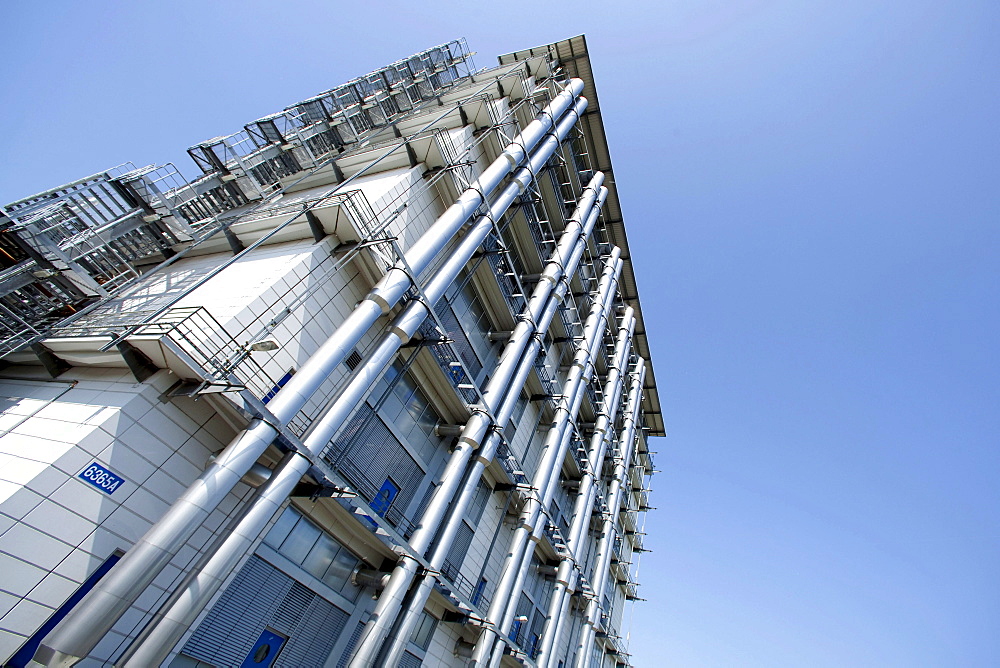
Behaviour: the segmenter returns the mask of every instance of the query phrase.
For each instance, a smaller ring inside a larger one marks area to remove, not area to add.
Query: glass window
[[[339,591],[344,591],[357,589],[351,582],[351,575],[353,571],[357,566],[359,562],[354,556],[345,549],[341,549],[337,553],[322,579],[327,584],[332,588]]]
[[[267,536],[265,542],[273,547],[282,555],[335,590],[353,601],[360,589],[351,582],[351,574],[361,561],[331,536],[309,521],[296,508],[289,506],[284,512]]]
[[[265,537],[265,542],[275,549],[278,549],[291,531],[301,515],[289,507],[282,514]]]
[[[305,521],[300,517],[299,521],[282,544],[279,551],[290,560],[301,565],[321,534],[320,530],[309,522]]]
[[[436,438],[434,431],[439,418],[435,411],[428,405],[422,411],[417,423],[425,435]]]
[[[484,480],[480,479],[477,490],[469,509],[468,514],[468,520],[474,525],[479,523],[493,490]]]
[[[488,582],[486,577],[482,577],[479,582],[476,588],[473,596],[471,601],[473,605],[478,605],[483,596],[487,584]]]
[[[510,640],[516,643],[518,642],[519,637],[522,625],[522,620],[515,618],[512,625],[511,630],[508,636]]]
[[[425,611],[419,624],[414,631],[411,637],[410,641],[422,649],[426,650],[429,646],[435,630],[438,620],[429,613]]]
[[[332,540],[325,536],[321,536],[302,563],[303,569],[318,578],[322,579],[327,570],[333,561],[338,551],[338,545]]]

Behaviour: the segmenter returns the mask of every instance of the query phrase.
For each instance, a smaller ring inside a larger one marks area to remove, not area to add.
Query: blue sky
[[[184,148],[427,46],[465,35],[483,66],[500,53],[587,33],[670,436],[656,443],[659,467],[641,576],[646,603],[635,609],[632,645],[637,666],[1000,666],[1000,402],[997,333],[1000,316],[1000,123],[1000,5],[994,2],[750,1],[743,2],[591,3],[383,3],[375,16],[362,7],[315,3],[6,3],[0,10],[6,33],[1,61],[0,201],[9,201],[121,163],[174,162],[191,175]]]

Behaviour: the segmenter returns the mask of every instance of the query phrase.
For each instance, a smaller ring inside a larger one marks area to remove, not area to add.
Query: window
[[[352,553],[306,518],[296,508],[289,506],[282,514],[266,536],[264,542],[305,571],[350,600],[354,600],[359,590],[351,581],[351,574],[360,562]]]
[[[435,434],[434,429],[440,418],[421,389],[412,374],[403,371],[402,363],[395,362],[375,386],[370,396],[370,401],[373,405],[381,400],[378,412],[380,417],[393,424],[401,437],[426,459],[430,459],[441,443],[441,438]]]
[[[529,399],[528,395],[522,390],[518,397],[510,418],[504,430],[504,436],[508,441],[512,440],[516,432],[518,425],[525,412]]]
[[[423,615],[418,625],[414,630],[412,635],[410,641],[422,649],[427,650],[429,646],[437,625],[438,621],[435,617],[426,611],[424,611]]]
[[[523,622],[522,620],[516,618],[513,622],[510,632],[508,636],[511,641],[518,643],[520,633]]]
[[[442,567],[442,573],[448,578],[454,581],[459,578],[461,566],[467,554],[474,535],[474,530],[467,522],[463,521],[460,525],[457,533]]]
[[[478,524],[484,512],[488,502],[492,494],[492,489],[488,483],[484,480],[480,478],[476,493],[467,512],[467,519],[473,527]]]

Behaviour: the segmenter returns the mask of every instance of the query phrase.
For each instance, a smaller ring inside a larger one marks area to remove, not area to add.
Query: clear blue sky
[[[648,543],[656,551],[642,560],[643,605],[636,609],[632,643],[637,666],[901,666],[1000,666],[1000,400],[997,332],[1000,324],[1000,2],[880,0],[617,3],[381,3],[376,15],[354,2],[3,3],[0,200],[9,201],[128,160],[138,163],[174,161],[190,175],[185,148],[422,48],[465,35],[482,66],[509,51],[586,33],[592,54],[670,437],[661,441]]]

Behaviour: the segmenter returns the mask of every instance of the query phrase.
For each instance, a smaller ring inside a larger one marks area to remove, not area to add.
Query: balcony
[[[643,539],[644,533],[637,531],[632,531],[628,532],[625,532],[633,548],[633,552],[643,552],[648,551],[643,548]]]
[[[638,515],[636,510],[629,508],[620,508],[621,526],[624,532],[635,532],[638,528]]]
[[[626,575],[626,579],[618,580],[617,582],[618,586],[622,589],[627,600],[644,600],[639,597],[637,591],[638,587],[638,583],[631,581]]]

